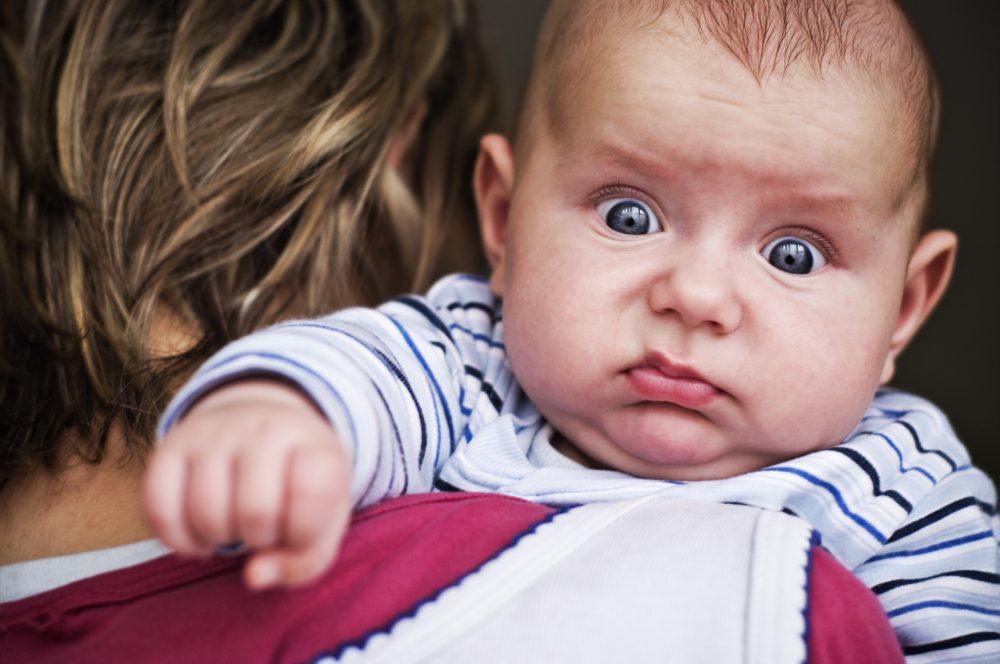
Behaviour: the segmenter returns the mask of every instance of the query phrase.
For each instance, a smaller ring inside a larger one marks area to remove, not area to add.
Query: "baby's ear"
[[[894,372],[896,359],[921,327],[944,293],[951,277],[957,249],[957,237],[953,232],[945,230],[934,230],[923,235],[912,253],[908,267],[901,305],[881,380],[883,384],[890,380]]]
[[[514,163],[511,145],[504,137],[496,134],[489,134],[482,138],[474,173],[474,189],[480,225],[481,236],[485,252],[492,269],[490,284],[491,289],[495,295],[502,296],[506,232],[514,175]]]

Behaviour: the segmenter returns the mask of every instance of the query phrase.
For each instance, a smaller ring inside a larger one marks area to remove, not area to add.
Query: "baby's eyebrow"
[[[785,193],[776,191],[773,197],[764,198],[764,203],[788,212],[806,215],[821,215],[826,218],[834,220],[844,224],[858,224],[863,217],[859,203],[855,198],[847,195],[802,191],[792,191]]]
[[[857,192],[851,191],[848,187],[814,182],[793,171],[785,173],[777,171],[771,176],[761,169],[747,165],[746,171],[748,178],[746,186],[751,193],[749,198],[758,215],[776,214],[776,218],[785,221],[799,219],[803,225],[823,220],[845,231],[868,233],[869,220],[894,217],[892,208],[878,209],[880,201],[867,201]],[[583,167],[600,173],[603,177],[642,187],[652,182],[653,194],[659,183],[666,183],[668,189],[678,186],[682,192],[686,182],[698,181],[698,169],[732,168],[733,164],[722,159],[709,158],[688,160],[686,155],[672,155],[655,153],[646,146],[636,148],[612,141],[595,141],[585,145],[563,146],[557,158],[558,168],[571,170]]]
[[[773,197],[775,204],[781,203],[806,208],[838,209],[847,216],[858,207],[857,196],[844,188],[837,188],[810,183],[795,169],[776,169],[769,175],[767,165],[749,161],[741,169],[726,153],[715,156],[706,151],[695,155],[686,150],[672,151],[668,149],[655,150],[650,146],[633,146],[617,140],[594,140],[576,145],[562,144],[558,152],[557,163],[560,168],[578,167],[582,164],[619,169],[624,172],[642,174],[667,182],[701,171],[708,173],[715,169],[741,170],[769,186],[760,193],[763,198]]]
[[[764,195],[764,201],[787,208],[800,209],[806,212],[813,210],[828,212],[836,212],[839,216],[852,217],[858,208],[858,202],[855,197],[847,194],[811,189],[807,186],[800,188],[793,186],[786,189],[779,188]]]
[[[620,144],[613,141],[593,140],[581,145],[576,145],[560,142],[557,154],[557,165],[561,168],[573,168],[583,164],[617,168],[628,173],[644,173],[659,179],[670,180],[679,170],[674,159],[661,153],[657,153],[650,149],[642,150],[628,145]]]

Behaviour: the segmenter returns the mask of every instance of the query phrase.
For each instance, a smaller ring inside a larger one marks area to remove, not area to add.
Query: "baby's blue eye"
[[[632,235],[640,235],[659,232],[661,228],[659,221],[649,208],[642,203],[633,199],[624,199],[618,198],[604,201],[597,205],[597,211],[604,220],[608,227],[617,232]]]
[[[826,259],[822,253],[811,244],[797,237],[791,237],[785,236],[771,242],[763,249],[762,254],[771,265],[782,271],[793,274],[807,274],[821,267],[826,264]]]

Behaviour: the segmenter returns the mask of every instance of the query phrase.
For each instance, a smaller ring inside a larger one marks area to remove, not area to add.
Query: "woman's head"
[[[142,449],[173,385],[222,343],[282,317],[313,314],[350,304],[374,302],[403,290],[424,287],[439,271],[479,266],[468,179],[479,137],[493,120],[493,87],[468,11],[460,0],[277,0],[148,2],[144,0],[34,1],[0,8],[0,440],[0,484],[33,464],[55,468],[63,451],[55,443],[64,432],[73,432],[83,458],[100,459],[108,427],[117,423],[134,449]]]

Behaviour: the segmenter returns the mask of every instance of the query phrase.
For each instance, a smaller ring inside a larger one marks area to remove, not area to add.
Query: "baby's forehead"
[[[553,0],[543,25],[535,64],[539,67],[558,66],[591,54],[628,48],[632,37],[654,34],[663,39],[687,39],[700,41],[709,56],[733,58],[760,82],[799,69],[810,70],[819,78],[831,69],[879,79],[882,85],[897,86],[910,94],[933,95],[932,74],[925,51],[901,9],[891,0],[663,0]]]
[[[608,62],[621,61],[636,44],[683,42],[696,51],[701,62],[735,61],[763,88],[770,82],[798,79],[808,84],[835,77],[847,81],[868,96],[879,100],[871,109],[891,116],[895,131],[914,166],[915,177],[926,180],[936,139],[938,107],[936,86],[931,66],[919,39],[896,4],[890,0],[732,0],[713,2],[694,0],[553,0],[543,25],[518,128],[518,137],[543,128],[527,126],[546,118],[545,129],[557,131],[561,116],[572,113],[581,96],[595,93],[589,82],[608,73]],[[642,72],[651,79],[658,75],[654,67]]]

